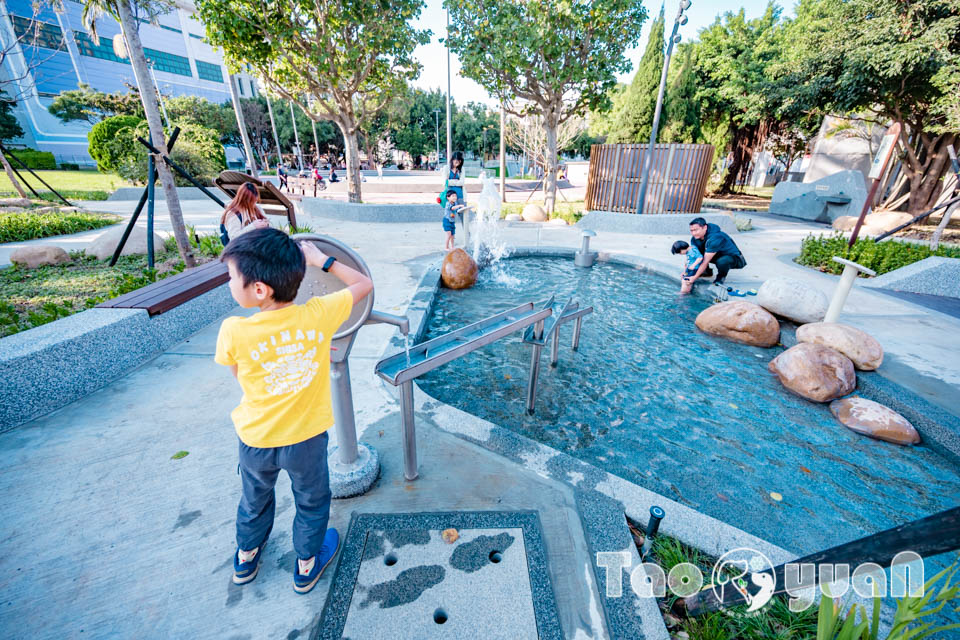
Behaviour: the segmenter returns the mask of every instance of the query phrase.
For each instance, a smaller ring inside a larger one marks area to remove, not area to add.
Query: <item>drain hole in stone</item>
[[[385,565],[392,566],[396,564],[398,560],[396,556],[392,553],[385,556],[384,561]]]
[[[499,563],[502,558],[501,552],[495,550],[490,553],[489,558],[492,563]]]
[[[444,624],[448,618],[446,612],[442,609],[437,609],[434,613],[433,619],[436,624]]]

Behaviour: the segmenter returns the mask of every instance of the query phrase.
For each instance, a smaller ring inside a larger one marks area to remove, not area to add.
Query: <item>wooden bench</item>
[[[303,196],[311,195],[316,198],[318,185],[317,181],[311,177],[297,177],[291,176],[287,178],[288,190],[291,193],[298,193]]]
[[[265,213],[269,215],[282,215],[287,218],[291,229],[296,227],[295,209],[293,204],[276,186],[269,182],[262,182],[246,174],[234,171],[223,171],[213,182],[231,199],[235,196],[237,191],[243,184],[248,182],[252,183],[257,187],[260,198],[260,203]]]
[[[216,260],[182,272],[123,295],[98,304],[96,308],[122,308],[145,309],[151,317],[166,312],[227,282],[229,278],[227,265]]]

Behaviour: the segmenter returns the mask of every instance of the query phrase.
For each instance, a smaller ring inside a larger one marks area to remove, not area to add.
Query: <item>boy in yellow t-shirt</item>
[[[371,279],[323,254],[312,242],[299,244],[277,229],[257,229],[231,240],[220,259],[229,266],[231,295],[244,308],[259,307],[260,312],[248,317],[231,317],[222,322],[214,361],[230,367],[244,393],[240,404],[231,414],[239,439],[239,468],[242,481],[242,494],[237,513],[236,536],[238,548],[234,558],[234,584],[245,584],[255,579],[274,518],[275,504],[274,486],[281,468],[290,476],[296,507],[292,539],[298,558],[294,568],[294,591],[309,593],[339,549],[339,535],[335,528],[327,528],[331,496],[327,463],[328,430],[333,424],[330,388],[330,347],[333,334],[349,316],[354,306],[372,291]],[[323,297],[314,297],[301,306],[293,303],[307,265],[319,267],[341,279],[348,287]]]

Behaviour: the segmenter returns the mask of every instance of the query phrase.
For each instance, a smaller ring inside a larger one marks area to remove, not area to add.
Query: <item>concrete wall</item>
[[[709,223],[715,223],[726,233],[734,236],[738,233],[732,216],[726,213],[676,214],[631,214],[601,211],[588,211],[578,223],[579,227],[595,231],[690,236],[689,222],[696,217],[702,217]]]

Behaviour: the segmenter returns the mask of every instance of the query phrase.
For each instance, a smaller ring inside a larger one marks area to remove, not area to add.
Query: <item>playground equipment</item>
[[[589,268],[593,266],[598,256],[597,252],[590,251],[590,239],[596,236],[596,232],[586,228],[582,233],[582,242],[580,250],[575,253],[574,261],[576,266]]]
[[[528,329],[529,341],[526,336],[523,341],[533,345],[533,356],[527,398],[528,411],[532,411],[539,372],[539,358],[543,347],[553,339],[551,365],[556,366],[558,359],[557,339],[560,324],[571,321],[576,322],[572,347],[578,349],[582,317],[593,311],[592,307],[581,309],[571,299],[558,313],[552,297],[542,308],[536,309],[534,303],[529,302],[453,331],[383,359],[375,367],[375,372],[384,380],[394,386],[399,386],[401,394],[401,415],[404,477],[411,481],[418,477],[413,394],[413,380],[418,377],[443,365],[522,329]],[[553,318],[548,327],[544,321]]]
[[[409,323],[407,318],[373,310],[375,292],[371,292],[360,304],[355,306],[351,314],[333,336],[331,347],[331,392],[337,441],[328,454],[331,492],[336,499],[363,494],[376,479],[379,473],[379,456],[372,446],[357,440],[348,358],[359,329],[366,324],[381,323],[397,326],[405,336],[409,331]],[[331,237],[312,233],[292,235],[294,240],[312,242],[324,253],[370,277],[369,269],[361,257],[346,245]],[[346,287],[339,279],[317,267],[308,267],[294,302],[303,303],[312,297],[326,295]]]

